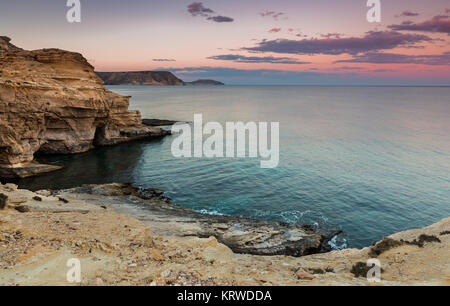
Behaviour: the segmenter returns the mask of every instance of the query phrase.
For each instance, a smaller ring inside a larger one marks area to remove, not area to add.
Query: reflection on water
[[[56,172],[19,180],[11,181],[32,190],[72,188],[81,184],[91,184],[121,182],[125,183],[133,181],[134,173],[144,151],[144,147],[148,145],[158,145],[162,140],[157,140],[137,142],[108,147],[97,148],[85,153],[70,155],[39,156],[38,161],[60,164],[65,167],[61,170]]]

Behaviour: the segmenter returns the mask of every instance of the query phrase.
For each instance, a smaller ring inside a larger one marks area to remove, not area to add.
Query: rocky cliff
[[[128,110],[129,104],[129,97],[118,95],[104,88],[102,80],[95,74],[94,69],[81,54],[55,49],[49,49],[26,51],[12,45],[8,37],[0,37],[0,177],[23,177],[50,170],[54,170],[58,168],[32,163],[35,153],[55,154],[60,153],[66,154],[84,152],[98,145],[110,145],[132,140],[165,134],[159,129],[142,126],[140,112]]]
[[[184,82],[176,77],[175,75],[170,72],[166,71],[142,71],[140,72],[97,72],[97,74],[105,83],[105,85],[184,85]]]

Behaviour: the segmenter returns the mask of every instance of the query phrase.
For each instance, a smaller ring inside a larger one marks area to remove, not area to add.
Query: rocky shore
[[[306,229],[275,223],[254,221],[220,216],[206,216],[172,205],[163,192],[153,189],[141,190],[126,184],[90,185],[68,190],[32,192],[18,189],[15,184],[0,185],[0,285],[70,285],[65,278],[67,270],[66,263],[69,258],[79,258],[82,264],[82,285],[371,285],[364,276],[366,272],[365,263],[371,257],[379,258],[383,269],[381,285],[450,285],[450,269],[448,259],[450,252],[450,217],[426,228],[411,230],[393,235],[368,248],[361,250],[354,249],[307,255],[313,248],[316,252],[324,233],[314,233]],[[282,252],[295,256],[276,255]],[[289,254],[292,249],[302,253]]]
[[[112,145],[135,140],[165,136],[168,132],[158,128],[144,125],[139,111],[129,110],[129,97],[118,95],[103,87],[103,82],[96,74],[93,68],[81,54],[57,49],[49,49],[26,51],[11,44],[9,38],[0,36],[0,177],[21,178],[60,169],[59,166],[39,164],[33,160],[36,154],[71,154],[85,152],[97,146]]]

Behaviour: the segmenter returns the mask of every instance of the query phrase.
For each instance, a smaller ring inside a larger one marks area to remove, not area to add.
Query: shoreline
[[[178,208],[185,214],[188,210],[171,205],[157,189],[138,190],[122,184],[92,185],[57,192],[43,191],[34,192],[18,189],[14,184],[0,185],[0,193],[6,196],[5,207],[0,210],[0,269],[0,285],[71,285],[64,279],[67,258],[80,258],[84,268],[82,285],[372,285],[363,277],[357,277],[355,267],[375,255],[382,263],[383,272],[381,285],[450,285],[450,273],[447,256],[450,251],[450,217],[426,228],[406,231],[392,235],[375,246],[359,250],[353,249],[296,257],[282,255],[268,256],[258,256],[234,252],[213,235],[199,235],[199,223],[193,223],[190,215],[180,217]],[[136,215],[125,215],[118,204],[133,207],[133,202],[138,201],[138,192],[144,192],[145,204],[151,207],[152,215],[151,220],[137,220],[143,214],[142,210],[135,210]],[[212,216],[204,216],[206,224],[214,224]],[[169,211],[177,217],[168,222]]]

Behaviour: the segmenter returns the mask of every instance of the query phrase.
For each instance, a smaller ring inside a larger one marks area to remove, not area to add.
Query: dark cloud
[[[234,19],[230,17],[222,16],[218,15],[220,16],[215,16],[209,17],[206,19],[211,20],[219,23],[226,22],[233,22],[234,20]]]
[[[216,13],[211,9],[205,7],[202,2],[193,2],[192,4],[188,5],[187,9],[190,14],[194,17],[199,16],[207,18],[207,20],[209,20],[220,23],[229,22],[233,22],[234,20],[233,18],[219,15],[214,16]]]
[[[281,12],[269,11],[264,11],[266,12],[261,12],[259,15],[263,17],[271,17],[277,20],[281,17],[284,16],[286,18],[287,18],[285,13]]]
[[[420,23],[416,23],[411,21],[406,21],[401,24],[397,25],[393,25],[387,26],[391,29],[397,31],[415,31],[424,32],[441,33],[445,33],[450,35],[450,16],[446,15],[438,15],[429,20]]]
[[[255,52],[268,52],[288,54],[304,54],[308,55],[319,54],[335,55],[346,54],[355,54],[373,51],[393,49],[397,47],[410,47],[419,42],[432,41],[428,36],[416,34],[405,34],[394,31],[371,31],[366,33],[364,37],[336,38],[312,39],[295,40],[281,39],[260,41],[256,47],[242,48],[245,50]]]
[[[177,60],[171,59],[153,59],[153,61],[158,62],[174,62]]]
[[[209,15],[214,13],[214,11],[208,8],[205,8],[201,2],[193,2],[192,4],[188,5],[188,12],[191,13],[192,16],[205,16],[203,17],[209,16]]]
[[[352,59],[346,60],[339,60],[334,63],[362,63],[385,64],[411,64],[434,65],[450,65],[450,52],[443,53],[438,55],[410,55],[387,53],[370,52],[362,55],[355,55]]]
[[[216,60],[231,61],[239,63],[263,63],[286,64],[311,64],[311,62],[302,62],[291,58],[285,57],[274,57],[270,56],[264,57],[252,57],[240,55],[227,54],[229,55],[221,55],[209,57],[208,59]]]
[[[397,17],[415,17],[421,15],[418,13],[414,12],[407,10],[398,15],[395,16]]]

